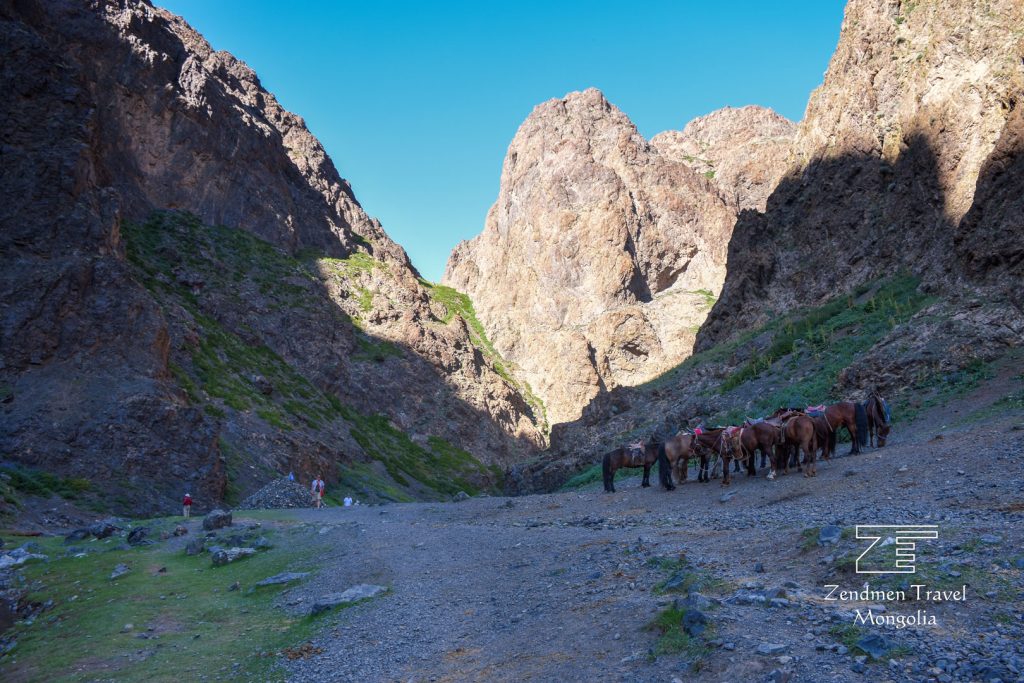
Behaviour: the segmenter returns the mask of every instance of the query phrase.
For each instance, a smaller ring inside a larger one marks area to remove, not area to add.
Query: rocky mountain
[[[839,42],[821,86],[813,93],[794,140],[792,164],[761,214],[745,213],[737,223],[729,252],[729,271],[721,297],[700,336],[699,348],[706,348],[793,305],[817,302],[885,273],[905,269],[922,275],[927,283],[949,292],[980,282],[1001,283],[1004,294],[1019,287],[1021,270],[1019,217],[1014,188],[1020,188],[1019,174],[1013,172],[1020,149],[1020,101],[1024,91],[1024,6],[1011,0],[931,3],[852,0],[848,3]]]
[[[1024,149],[1024,7],[1020,3],[963,0],[940,3],[849,0],[838,45],[822,84],[811,96],[805,116],[792,136],[784,166],[761,211],[741,210],[730,240],[722,294],[699,332],[695,355],[653,382],[615,389],[597,414],[555,427],[549,457],[517,469],[512,479],[522,491],[558,487],[612,445],[700,422],[733,424],[781,406],[861,398],[874,387],[890,399],[899,431],[926,408],[958,401],[976,390],[1000,397],[988,412],[956,417],[964,422],[1021,404],[1003,385],[1019,375],[1024,333],[1024,230],[1022,153]],[[701,146],[677,147],[683,159]],[[656,140],[663,149],[676,135]]]
[[[767,198],[775,188],[787,169],[796,124],[767,108],[756,106],[746,106],[739,108],[726,107],[689,122],[682,131],[667,131],[652,137],[651,144],[666,157],[685,163],[698,172],[715,181],[723,196],[740,210],[749,209],[764,210]]]
[[[576,419],[584,408],[616,386],[650,379],[684,358],[724,276],[725,249],[735,216],[734,209],[720,193],[716,184],[681,160],[665,155],[640,135],[633,123],[598,91],[591,89],[538,105],[518,130],[505,157],[498,198],[488,215],[482,235],[457,246],[450,257],[443,282],[468,293],[497,350],[512,362],[545,403],[552,423]]]
[[[19,467],[33,467],[114,493],[105,502],[142,513],[166,507],[187,488],[205,504],[236,497],[288,469],[306,477],[321,470],[330,482],[364,497],[437,497],[458,489],[500,486],[500,467],[543,444],[545,428],[539,404],[513,376],[489,343],[464,295],[422,281],[399,246],[363,211],[344,179],[299,117],[284,110],[245,64],[211,46],[182,19],[143,2],[3,1],[0,5],[2,63],[0,245],[4,266],[0,282],[0,458]]]

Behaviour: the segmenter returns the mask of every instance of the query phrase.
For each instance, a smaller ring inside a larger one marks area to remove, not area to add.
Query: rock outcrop
[[[632,122],[597,90],[592,89],[540,104],[520,127],[506,154],[498,199],[489,212],[483,234],[456,247],[449,260],[443,282],[468,293],[497,350],[513,363],[546,404],[552,423],[575,419],[596,398],[619,384],[634,384],[656,376],[684,358],[723,278],[725,249],[736,213],[713,182],[683,162],[662,154],[639,134]]]
[[[332,482],[342,464],[355,491],[365,496],[396,483],[406,495],[447,496],[445,464],[457,463],[477,486],[496,485],[494,472],[473,462],[508,463],[544,443],[543,422],[520,387],[465,318],[414,271],[405,254],[364,211],[302,119],[282,109],[245,64],[213,48],[181,19],[144,1],[34,2],[0,2],[2,64],[0,246],[4,256],[0,337],[0,447],[3,457],[59,474],[113,483],[120,506],[142,513],[171,507],[186,487],[205,505],[240,494],[289,469],[306,478],[320,471]]]
[[[1022,77],[1024,6],[1012,0],[985,2],[902,3],[885,0],[850,0],[838,44],[822,84],[812,95],[793,143],[793,162],[761,214],[745,212],[737,223],[730,246],[729,269],[722,295],[700,335],[698,348],[707,348],[747,327],[793,307],[822,300],[881,275],[905,269],[923,276],[929,285],[947,291],[980,283],[1009,285],[1006,275],[1021,276],[1019,209],[1020,100],[1024,92]]]
[[[734,204],[738,210],[749,209],[764,210],[767,198],[775,188],[787,169],[796,124],[767,108],[756,106],[747,106],[739,108],[726,107],[689,122],[682,131],[667,131],[652,137],[651,144],[668,158],[683,162],[698,172],[715,181],[725,198]]]

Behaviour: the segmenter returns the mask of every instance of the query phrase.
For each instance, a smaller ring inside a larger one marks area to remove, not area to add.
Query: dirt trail
[[[480,498],[462,502],[296,512],[300,519],[319,525],[323,568],[309,583],[292,589],[285,598],[299,606],[323,593],[342,590],[355,583],[379,583],[391,589],[387,595],[332,614],[318,642],[325,654],[287,665],[290,681],[524,680],[698,681],[796,680],[807,681],[1020,680],[1024,669],[1022,592],[1024,418],[1017,414],[938,434],[922,427],[894,436],[890,447],[821,464],[814,480],[791,474],[773,482],[737,477],[734,496],[722,503],[719,483],[687,483],[670,493],[625,479],[615,495],[593,490],[516,498]],[[853,634],[883,633],[891,652],[876,662],[858,663],[839,641],[853,623],[851,605],[825,602],[826,583],[856,589],[864,580],[841,566],[841,555],[864,548],[847,533],[837,546],[818,546],[816,526],[919,523],[939,524],[940,538],[919,552],[929,571],[920,581],[937,585],[970,583],[966,602],[889,604],[889,614],[925,609],[938,620],[936,626],[895,630],[868,625]],[[705,651],[652,655],[659,637],[644,626],[682,594],[663,594],[654,589],[673,573],[664,564],[683,552],[710,603],[701,608],[711,624]],[[757,647],[771,643],[783,646],[773,654],[758,654]]]

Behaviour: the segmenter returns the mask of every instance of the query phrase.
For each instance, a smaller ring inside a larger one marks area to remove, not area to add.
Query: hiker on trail
[[[190,512],[192,504],[192,499],[190,493],[186,492],[184,496],[183,503],[183,514],[185,519],[190,519]]]
[[[317,509],[321,508],[323,499],[325,485],[323,480],[319,475],[313,480],[311,490],[314,504]]]
[[[291,470],[288,475],[288,480],[291,481],[295,481],[294,473]]]

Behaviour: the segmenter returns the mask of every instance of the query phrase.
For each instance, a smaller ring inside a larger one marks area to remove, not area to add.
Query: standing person
[[[192,499],[190,493],[186,492],[184,496],[183,503],[183,514],[185,519],[190,519],[190,512],[192,504]]]
[[[315,507],[319,509],[322,505],[322,500],[324,492],[324,483],[321,477],[319,475],[313,480],[312,484],[311,491]]]

